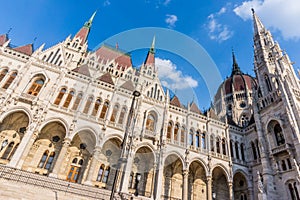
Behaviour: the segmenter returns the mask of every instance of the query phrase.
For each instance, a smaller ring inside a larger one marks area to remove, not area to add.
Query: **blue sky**
[[[22,45],[34,42],[35,49],[45,42],[47,48],[64,39],[70,34],[74,35],[95,10],[98,10],[89,38],[89,48],[93,49],[100,43],[110,37],[123,31],[143,27],[159,27],[171,29],[182,33],[196,40],[209,54],[217,66],[223,79],[230,75],[232,63],[231,52],[232,47],[236,54],[237,60],[243,72],[253,74],[253,49],[251,12],[250,8],[254,7],[257,13],[283,49],[289,54],[291,61],[295,62],[295,69],[300,68],[300,39],[300,22],[300,0],[276,0],[222,1],[218,0],[206,1],[193,0],[189,1],[175,0],[132,0],[128,1],[110,0],[67,0],[63,1],[55,0],[48,1],[42,0],[16,0],[1,2],[0,23],[0,33],[7,33],[10,28],[9,36],[13,45]],[[178,55],[158,49],[156,54],[159,64],[169,65],[160,71],[168,70],[169,74],[179,80],[168,84],[173,86],[172,91],[176,93],[184,103],[194,100],[199,103],[199,109],[207,108],[210,104],[209,95],[203,79],[197,75],[194,67]],[[134,65],[138,66],[142,63],[146,55],[147,49],[132,52]],[[152,38],[148,37],[144,39],[151,45]],[[191,85],[184,88],[184,80]],[[118,41],[121,50],[123,41]],[[163,77],[168,81],[168,74]]]

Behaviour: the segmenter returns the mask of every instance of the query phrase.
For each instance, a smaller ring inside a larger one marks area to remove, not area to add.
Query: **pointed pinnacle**
[[[155,51],[155,42],[156,38],[155,35],[154,35],[152,43],[150,50],[153,54]]]

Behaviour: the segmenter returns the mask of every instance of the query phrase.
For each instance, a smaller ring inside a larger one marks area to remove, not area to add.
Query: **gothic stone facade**
[[[112,189],[117,166],[121,166],[116,181],[116,191],[126,194],[137,194],[148,199],[182,199],[186,200],[237,199],[299,199],[299,174],[298,163],[300,159],[299,108],[300,88],[298,79],[288,57],[273,40],[272,36],[253,11],[254,29],[254,67],[256,78],[242,73],[233,54],[233,68],[231,76],[222,83],[216,95],[214,106],[205,113],[201,113],[195,102],[184,107],[176,96],[170,98],[169,92],[162,89],[155,65],[154,42],[139,70],[132,67],[130,55],[110,46],[103,46],[94,52],[87,52],[87,39],[94,15],[84,25],[74,37],[69,37],[46,50],[43,45],[34,51],[31,44],[13,48],[6,34],[0,37],[0,164],[63,180],[104,188],[108,190]],[[139,91],[141,95],[133,98],[133,91]],[[122,143],[125,134],[127,139]],[[121,157],[125,162],[119,162]]]

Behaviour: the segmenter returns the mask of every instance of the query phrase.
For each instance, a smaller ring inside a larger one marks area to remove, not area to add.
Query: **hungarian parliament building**
[[[125,199],[186,200],[300,200],[300,190],[300,82],[288,56],[274,40],[270,33],[253,10],[254,71],[255,77],[243,73],[240,68],[233,53],[232,71],[218,89],[215,95],[213,105],[206,111],[201,111],[194,102],[184,106],[178,97],[162,87],[155,64],[155,44],[150,45],[143,64],[137,68],[133,67],[130,54],[124,52],[115,47],[104,45],[94,51],[89,51],[87,40],[95,14],[87,21],[76,34],[48,48],[43,45],[36,49],[30,44],[23,46],[13,46],[7,34],[0,35],[0,199]]]

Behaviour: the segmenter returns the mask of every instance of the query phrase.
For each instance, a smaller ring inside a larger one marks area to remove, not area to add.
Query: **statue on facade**
[[[257,172],[258,180],[257,185],[258,183],[258,190],[260,194],[264,194],[264,188],[261,178],[260,172],[258,170]]]

